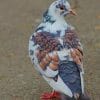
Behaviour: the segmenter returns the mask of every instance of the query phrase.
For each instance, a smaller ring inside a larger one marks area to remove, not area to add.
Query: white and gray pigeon
[[[89,100],[84,97],[84,87],[83,72],[84,74],[82,63],[82,58],[83,54],[82,50],[82,46],[80,42],[79,38],[78,38],[74,28],[65,21],[64,17],[69,14],[71,14],[76,15],[76,14],[71,8],[70,4],[65,0],[56,0],[58,1],[54,1],[43,15],[43,19],[41,23],[37,28],[33,34],[31,36],[29,40],[29,55],[33,64],[35,68],[40,74],[54,90],[52,93],[45,93],[42,97],[41,99],[46,100],[50,100],[55,97],[58,98],[60,98],[62,100],[79,100],[79,98],[81,98],[80,100]],[[81,99],[83,98],[85,98],[86,99]]]

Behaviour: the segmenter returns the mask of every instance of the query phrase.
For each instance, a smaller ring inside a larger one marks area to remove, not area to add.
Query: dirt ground
[[[44,91],[51,91],[51,89],[48,85],[38,74],[34,69],[34,68],[28,56],[28,40],[32,32],[40,22],[40,21],[42,14],[53,0],[0,0],[0,100],[40,100],[39,98],[40,94]],[[77,28],[76,29],[82,42],[84,46],[84,58],[85,78],[86,88],[88,92],[89,92],[92,99],[93,100],[100,100],[100,48],[100,0],[69,0],[76,10],[78,14],[76,17],[70,16],[69,16],[65,19]]]

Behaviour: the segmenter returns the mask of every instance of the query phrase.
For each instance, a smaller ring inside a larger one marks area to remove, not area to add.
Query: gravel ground
[[[36,27],[39,23],[43,12],[49,5],[53,0],[0,0],[0,100],[40,100],[39,98],[40,94],[44,91],[50,91],[51,89],[47,84],[38,74],[34,69],[28,56],[28,40],[32,32]],[[92,100],[100,100],[100,48],[100,0],[69,0],[76,10],[78,14],[79,15],[75,17],[71,16],[69,16],[65,19],[77,28],[76,29],[81,39],[84,46],[84,58],[85,78],[86,88],[89,93],[90,93]]]

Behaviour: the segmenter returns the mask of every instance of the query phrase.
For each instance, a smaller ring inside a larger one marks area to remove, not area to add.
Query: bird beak
[[[69,13],[76,16],[77,14],[72,8]]]

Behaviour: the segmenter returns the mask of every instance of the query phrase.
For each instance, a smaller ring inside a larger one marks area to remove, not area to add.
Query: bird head
[[[76,12],[73,10],[72,9],[68,1],[66,0],[57,0],[55,1],[50,5],[49,10],[51,14],[59,16],[65,16],[69,14],[76,15]]]

